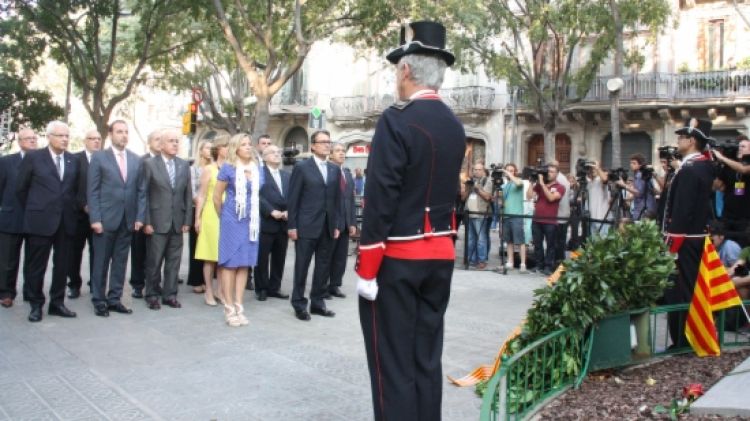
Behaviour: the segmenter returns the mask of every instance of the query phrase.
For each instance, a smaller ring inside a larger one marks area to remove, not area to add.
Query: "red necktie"
[[[345,192],[346,184],[346,180],[344,172],[342,168],[340,179],[340,186],[341,192]]]

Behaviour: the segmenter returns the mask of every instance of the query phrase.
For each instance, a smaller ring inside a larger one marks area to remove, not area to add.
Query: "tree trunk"
[[[612,147],[611,168],[619,168],[621,159],[621,140],[619,110],[619,104],[620,90],[611,93],[611,137]],[[610,0],[610,4],[614,23],[615,40],[614,63],[614,78],[622,78],[623,48],[623,24],[619,12],[619,7],[616,0]]]
[[[90,115],[102,139],[101,145],[101,149],[105,148],[107,137],[108,139],[108,131],[109,115]]]
[[[544,160],[543,164],[549,163],[551,161],[556,159],[556,150],[555,133],[556,125],[554,117],[547,117],[548,121],[542,122],[544,130]]]
[[[256,93],[257,102],[256,102],[255,106],[252,131],[252,140],[257,140],[260,135],[267,133],[270,116],[270,97],[260,95]]]

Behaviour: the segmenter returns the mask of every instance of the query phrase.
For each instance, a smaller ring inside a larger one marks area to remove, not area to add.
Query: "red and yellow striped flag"
[[[710,239],[706,236],[694,291],[688,313],[685,334],[695,353],[700,357],[720,355],[720,348],[712,312],[743,304]]]

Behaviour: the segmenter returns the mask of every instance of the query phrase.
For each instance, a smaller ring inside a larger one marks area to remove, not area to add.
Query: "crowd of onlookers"
[[[86,133],[83,152],[69,153],[70,133],[66,123],[51,121],[46,128],[47,147],[37,149],[37,133],[27,128],[17,132],[18,152],[0,157],[0,306],[12,308],[17,292],[19,268],[23,274],[23,299],[30,304],[29,322],[41,322],[46,298],[43,288],[49,255],[54,255],[47,313],[63,317],[76,317],[63,300],[80,298],[85,276],[81,275],[81,261],[87,243],[89,256],[88,287],[95,315],[107,318],[111,312],[130,314],[133,310],[122,303],[129,256],[131,296],[136,299],[144,299],[147,309],[160,310],[162,306],[181,308],[178,296],[179,273],[185,234],[190,232],[188,284],[195,293],[202,293],[208,306],[222,306],[228,326],[243,326],[249,324],[244,307],[244,291],[254,289],[257,300],[290,297],[280,289],[289,239],[295,240],[295,267],[291,302],[298,320],[310,320],[310,313],[332,318],[336,314],[327,308],[325,300],[345,296],[340,289],[349,253],[349,239],[357,233],[354,196],[364,190],[365,174],[359,169],[354,176],[344,165],[346,146],[332,143],[328,132],[322,130],[311,134],[312,156],[296,164],[291,172],[282,167],[282,151],[267,134],[254,141],[246,134],[226,135],[198,144],[192,164],[177,156],[183,136],[174,129],[156,130],[148,136],[148,152],[141,157],[128,149],[128,123],[118,119],[108,126],[109,147],[102,149],[103,137],[94,129]],[[305,290],[308,267],[315,256],[315,267],[309,305]]]
[[[629,156],[629,169],[604,169],[597,161],[581,159],[571,174],[563,174],[557,161],[530,170],[526,168],[523,172],[513,163],[487,170],[482,160],[474,162],[470,176],[462,180],[458,202],[463,211],[466,239],[465,258],[470,268],[485,269],[494,243],[506,266],[495,269],[507,271],[516,268],[523,274],[529,270],[549,275],[565,257],[565,252],[581,245],[586,238],[605,234],[619,224],[654,219],[661,227],[670,182],[680,163],[679,157],[662,156],[658,168],[651,167],[641,153]],[[749,246],[750,208],[750,194],[745,190],[750,180],[750,163],[741,161],[750,157],[750,141],[743,135],[736,139],[738,149],[735,156],[727,157],[719,151],[714,151],[716,174],[712,204],[713,216],[710,230],[716,246],[731,274],[736,266],[746,260],[739,257],[741,248]],[[750,296],[750,277],[740,272],[733,279],[744,298]],[[526,256],[530,244],[532,253]]]

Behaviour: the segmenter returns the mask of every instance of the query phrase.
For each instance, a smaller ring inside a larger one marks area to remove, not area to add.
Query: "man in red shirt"
[[[546,180],[540,172],[532,188],[527,190],[527,199],[531,199],[536,195],[535,208],[532,221],[532,233],[536,271],[541,272],[546,275],[550,275],[554,269],[556,236],[556,230],[558,223],[557,217],[559,202],[565,191],[565,187],[557,182],[557,178],[559,171],[558,167],[553,165],[547,165],[547,175]],[[546,242],[546,253],[544,248]]]

